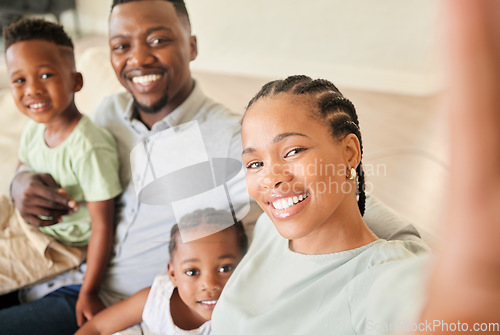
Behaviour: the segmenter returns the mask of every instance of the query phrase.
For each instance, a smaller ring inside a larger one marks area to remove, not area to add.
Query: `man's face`
[[[162,112],[168,114],[185,100],[191,91],[192,85],[189,63],[196,58],[197,52],[196,38],[190,35],[190,27],[183,17],[179,18],[172,3],[162,0],[148,0],[146,1],[135,1],[118,5],[112,11],[109,23],[109,43],[111,51],[111,61],[115,72],[122,85],[133,95],[136,105],[141,112],[152,113]]]

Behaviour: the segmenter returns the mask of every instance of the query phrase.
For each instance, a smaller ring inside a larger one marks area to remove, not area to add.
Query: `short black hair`
[[[39,39],[55,43],[56,45],[68,47],[74,49],[73,43],[70,37],[66,33],[63,28],[63,26],[56,23],[50,22],[40,18],[24,18],[3,28],[4,50],[7,50],[14,43],[30,40]]]
[[[183,227],[185,229],[195,228],[203,224],[212,225],[219,225],[227,227],[227,228],[221,230],[230,229],[235,229],[237,237],[237,242],[243,256],[248,249],[248,239],[243,225],[241,221],[234,221],[232,214],[224,210],[217,210],[213,208],[197,209],[193,212],[185,215],[180,219],[179,223],[172,226],[169,246],[169,251],[170,259],[172,259],[174,253],[177,245],[177,240],[180,236],[179,224]]]
[[[189,16],[184,0],[165,0],[163,1],[171,2],[174,6],[176,10],[177,15],[180,17],[184,17],[187,21],[187,22],[190,27],[190,20]],[[115,6],[122,4],[137,1],[142,1],[140,0],[113,0],[111,8],[112,11]]]

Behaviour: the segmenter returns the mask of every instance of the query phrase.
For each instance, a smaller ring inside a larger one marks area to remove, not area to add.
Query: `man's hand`
[[[81,327],[87,321],[91,319],[95,315],[105,308],[105,306],[99,298],[96,293],[92,293],[80,292],[79,297],[76,304],[76,318],[78,326]]]
[[[15,177],[12,183],[11,190],[15,205],[26,222],[36,226],[47,226],[52,225],[61,221],[61,216],[73,213],[78,209],[77,203],[72,199],[66,195],[66,191],[60,188],[50,174],[41,174],[30,172],[22,172]]]

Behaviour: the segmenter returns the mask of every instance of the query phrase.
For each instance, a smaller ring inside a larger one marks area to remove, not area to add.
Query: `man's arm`
[[[16,174],[11,185],[11,194],[14,200],[14,204],[26,222],[36,226],[48,226],[60,222],[62,215],[70,214],[78,209],[77,203],[67,195],[65,190],[59,187],[50,174],[42,174],[29,171],[25,171]]]
[[[87,268],[76,306],[76,315],[77,323],[80,327],[105,307],[97,295],[110,257],[113,245],[114,219],[114,199],[92,202],[87,202],[87,205],[91,220],[91,235],[88,247],[87,258]]]

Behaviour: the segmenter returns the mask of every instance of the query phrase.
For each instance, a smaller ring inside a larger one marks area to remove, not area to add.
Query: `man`
[[[188,64],[197,57],[197,37],[192,36],[188,14],[183,1],[148,0],[144,1],[114,1],[109,21],[109,43],[111,50],[111,61],[117,77],[128,92],[109,96],[94,112],[93,119],[98,124],[107,128],[115,137],[118,144],[122,166],[121,176],[124,189],[117,214],[115,244],[112,258],[102,283],[100,292],[78,292],[80,286],[66,286],[43,298],[27,304],[0,311],[0,333],[11,334],[55,334],[74,333],[78,325],[90,318],[102,308],[101,301],[106,305],[112,304],[152,284],[153,277],[166,268],[168,257],[167,249],[169,232],[176,220],[169,204],[152,206],[140,202],[134,186],[140,178],[131,171],[130,153],[134,146],[165,130],[193,121],[197,121],[209,157],[229,157],[240,159],[241,147],[239,117],[205,96],[192,78]],[[53,224],[64,214],[71,210],[71,201],[58,188],[48,175],[38,175],[25,171],[18,174],[12,183],[12,195],[21,214],[28,223],[39,226]],[[95,301],[93,310],[78,311],[75,319],[75,304],[78,294],[86,294]],[[243,174],[239,174],[236,182],[229,185],[231,195],[237,198],[247,198]],[[174,160],[179,158],[165,150],[164,154]]]

